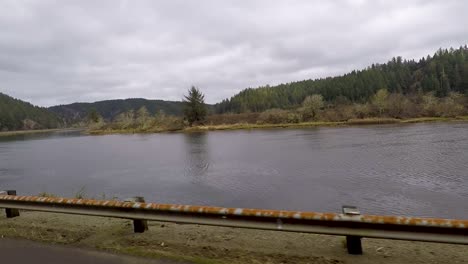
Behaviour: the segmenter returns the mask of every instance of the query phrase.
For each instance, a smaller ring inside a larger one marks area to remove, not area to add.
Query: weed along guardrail
[[[347,236],[347,246],[349,254],[362,254],[361,238],[378,238],[461,244],[468,244],[468,220],[459,220],[394,216],[361,215],[357,208],[344,205],[342,214],[273,210],[233,208],[147,203],[141,198],[126,201],[54,198],[30,196],[15,196],[15,191],[0,192],[0,208],[6,208],[7,217],[19,217],[18,209],[49,212],[85,215],[130,219],[134,221],[134,232],[144,232],[148,227],[145,221],[150,220],[158,221],[243,228],[292,232],[314,233]]]

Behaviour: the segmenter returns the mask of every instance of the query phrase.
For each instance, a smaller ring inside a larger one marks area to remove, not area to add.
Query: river
[[[0,189],[16,189],[20,195],[36,195],[43,192],[69,197],[81,192],[90,197],[107,199],[115,197],[122,199],[133,196],[144,196],[149,202],[275,209],[340,212],[342,205],[356,205],[366,214],[402,215],[455,218],[468,218],[468,123],[433,123],[425,124],[340,127],[297,129],[218,131],[202,133],[175,133],[92,136],[70,132],[0,137]]]

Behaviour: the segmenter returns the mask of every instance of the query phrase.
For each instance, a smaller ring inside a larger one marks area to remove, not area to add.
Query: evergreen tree
[[[189,123],[190,127],[196,122],[202,122],[205,118],[207,114],[206,106],[204,102],[204,95],[196,87],[192,86],[188,91],[188,95],[184,96],[183,102],[185,103],[184,114],[185,118]]]
[[[467,61],[462,69],[462,71],[460,83],[459,91],[464,93],[467,94],[468,94],[468,61]],[[468,60],[468,55],[467,58]]]
[[[4,94],[0,93],[0,131],[18,130],[27,129],[33,129],[56,128],[63,125],[63,124],[55,114],[44,108],[34,106],[29,103],[16,99]]]
[[[99,114],[95,108],[93,108],[89,110],[88,115],[88,121],[92,123],[96,123],[99,122],[100,118],[101,118]]]

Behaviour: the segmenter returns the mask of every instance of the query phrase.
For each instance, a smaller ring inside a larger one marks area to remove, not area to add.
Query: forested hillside
[[[400,57],[395,58],[384,64],[374,64],[363,70],[353,71],[342,76],[311,80],[307,80],[272,86],[265,86],[254,89],[250,88],[244,90],[234,96],[215,105],[216,113],[224,113],[261,112],[265,110],[274,108],[289,109],[299,107],[306,97],[313,94],[321,94],[326,102],[343,101],[349,101],[359,103],[366,102],[380,89],[385,89],[394,94],[412,94],[433,92],[436,97],[445,97],[451,92],[456,92],[464,94],[468,94],[468,48],[466,45],[457,49],[440,49],[432,56],[428,56],[417,61],[411,60],[404,60]]]
[[[293,123],[313,121],[344,121],[353,119],[374,118],[455,117],[468,114],[468,46],[455,49],[440,49],[432,56],[428,56],[417,61],[407,60],[397,57],[384,64],[374,64],[363,70],[357,70],[341,76],[294,82],[270,87],[248,88],[234,96],[215,105],[206,105],[209,113],[246,113],[239,115],[212,115],[207,122],[215,124],[248,123]],[[91,118],[94,123],[103,121],[124,124],[124,127],[131,127],[136,124],[146,124],[148,120],[152,120],[154,124],[169,123],[171,128],[181,124],[184,106],[183,102],[139,99],[111,100],[89,103],[77,103],[41,108],[0,93],[0,130],[39,129],[73,125],[77,123],[87,124]]]
[[[31,105],[32,104],[11,97],[7,95],[0,93],[0,131],[22,130],[33,129],[37,129],[56,128],[60,126],[59,118],[53,113],[49,112],[47,109]]]
[[[84,121],[87,119],[89,113],[94,110],[106,120],[110,121],[120,114],[131,110],[136,111],[144,106],[149,112],[149,113],[153,115],[158,112],[161,111],[168,115],[173,115],[177,116],[182,115],[182,110],[183,106],[182,102],[158,100],[149,100],[137,98],[138,99],[112,100],[100,101],[92,103],[75,103],[67,105],[62,105],[50,107],[49,110],[55,113],[63,119],[68,124],[72,124],[77,122]]]

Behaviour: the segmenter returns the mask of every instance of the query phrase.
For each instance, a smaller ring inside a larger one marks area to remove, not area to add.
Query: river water
[[[340,212],[342,205],[354,205],[360,207],[362,213],[371,214],[401,215],[458,218],[468,218],[468,123],[439,123],[429,124],[395,125],[297,129],[220,131],[201,133],[171,133],[163,134],[94,136],[82,135],[76,132],[67,132],[8,137],[0,137],[0,189],[16,189],[20,195],[34,195],[45,192],[68,197],[80,192],[95,198],[125,198],[133,196],[143,196],[151,202],[275,209]]]

